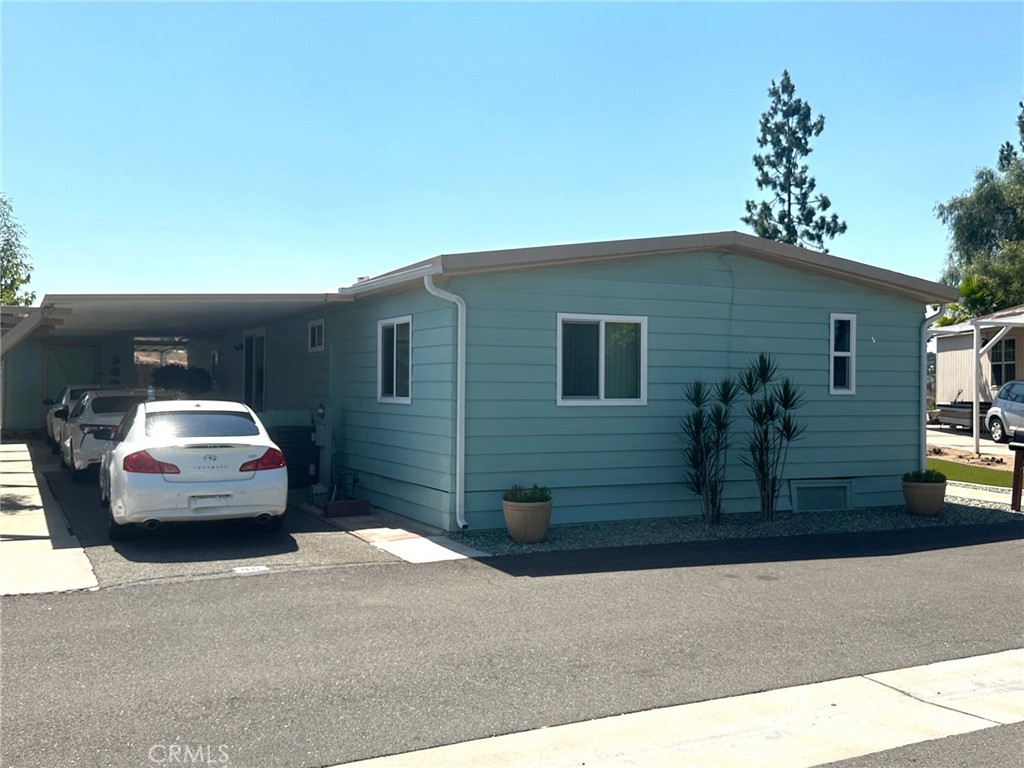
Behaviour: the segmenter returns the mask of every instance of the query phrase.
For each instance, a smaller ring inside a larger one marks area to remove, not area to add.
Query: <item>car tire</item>
[[[132,524],[118,524],[114,519],[112,513],[108,513],[108,520],[109,526],[108,531],[111,542],[125,541],[132,538],[135,530]]]
[[[990,435],[993,441],[997,443],[1007,443],[1009,440],[1005,427],[1002,422],[997,416],[990,421],[988,426]]]
[[[52,454],[56,455],[60,454],[61,451],[59,443],[55,440],[50,444]]]
[[[104,494],[104,490],[103,483],[99,477],[97,483],[99,491],[99,502],[101,506],[105,508],[109,508],[110,504],[110,500],[108,496]]]
[[[63,453],[62,448],[59,452],[59,460],[61,468],[69,468],[69,465]]]

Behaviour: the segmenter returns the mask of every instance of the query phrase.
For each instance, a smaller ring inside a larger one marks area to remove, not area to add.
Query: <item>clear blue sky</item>
[[[1024,3],[507,4],[193,3],[42,4],[2,2],[2,189],[12,200],[35,266],[30,288],[44,293],[243,292],[322,292],[441,253],[727,230],[749,231],[740,221],[746,198],[760,198],[751,159],[770,81],[788,67],[799,95],[827,119],[807,164],[850,230],[830,244],[836,255],[935,280],[941,273],[948,239],[933,206],[971,187],[975,168],[994,165],[1000,143],[1014,138],[1018,103],[1024,96]]]

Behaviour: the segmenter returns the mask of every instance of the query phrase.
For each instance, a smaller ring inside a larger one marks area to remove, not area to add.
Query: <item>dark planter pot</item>
[[[361,516],[370,514],[370,506],[368,501],[364,499],[354,499],[350,500],[337,500],[324,502],[323,508],[325,517]]]

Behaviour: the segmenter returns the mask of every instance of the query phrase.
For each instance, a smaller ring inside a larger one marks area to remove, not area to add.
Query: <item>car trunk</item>
[[[151,448],[146,451],[157,461],[173,464],[179,468],[180,474],[163,474],[164,479],[168,482],[205,482],[244,481],[254,477],[255,471],[241,472],[240,467],[247,462],[256,460],[266,451],[267,447],[249,444],[233,444],[218,442]]]

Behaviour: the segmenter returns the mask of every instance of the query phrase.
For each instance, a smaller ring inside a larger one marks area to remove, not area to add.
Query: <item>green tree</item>
[[[1008,141],[1000,147],[996,168],[981,168],[976,171],[974,187],[964,193],[936,206],[936,215],[949,229],[949,248],[942,282],[960,287],[961,301],[942,318],[947,324],[971,317],[986,314],[1024,303],[1024,101],[1016,121],[1019,137],[1017,148]]]
[[[23,286],[27,285],[31,278],[32,266],[27,249],[23,243],[24,231],[14,216],[10,200],[6,195],[0,193],[0,304],[7,306],[29,306],[35,301],[35,293],[22,290]]]
[[[746,216],[741,219],[760,237],[828,252],[825,241],[845,232],[848,226],[835,213],[827,214],[832,204],[827,196],[816,192],[816,183],[802,159],[811,153],[810,140],[823,132],[825,120],[823,114],[812,120],[810,105],[797,97],[788,72],[784,70],[779,84],[773,80],[768,92],[772,105],[761,116],[758,146],[768,150],[763,154],[754,154],[753,161],[758,172],[757,187],[771,190],[770,201],[746,200]]]

